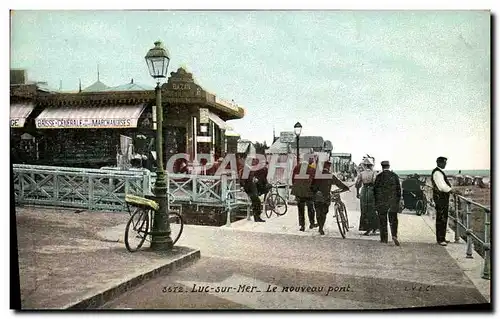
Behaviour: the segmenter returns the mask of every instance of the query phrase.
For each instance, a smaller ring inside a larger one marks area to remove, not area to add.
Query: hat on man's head
[[[389,161],[382,161],[381,164],[381,166],[390,166],[390,165]]]
[[[447,161],[447,158],[445,157],[439,156],[441,157],[438,157],[436,161],[439,162]]]

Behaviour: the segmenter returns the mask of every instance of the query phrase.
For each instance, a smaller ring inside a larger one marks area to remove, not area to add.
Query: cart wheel
[[[424,211],[424,202],[422,200],[418,200],[416,203],[415,207],[416,213],[417,216],[423,215],[422,214]]]

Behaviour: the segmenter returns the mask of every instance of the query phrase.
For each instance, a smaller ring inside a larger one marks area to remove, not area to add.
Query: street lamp
[[[156,97],[156,158],[157,164],[156,175],[156,179],[153,190],[155,198],[159,205],[159,210],[154,215],[152,230],[151,250],[171,250],[173,243],[170,236],[171,231],[168,219],[167,202],[167,187],[165,179],[165,175],[163,161],[163,138],[162,133],[163,123],[163,110],[162,106],[160,81],[166,77],[168,67],[170,59],[169,52],[165,49],[160,41],[155,41],[155,47],[149,50],[145,57],[146,62],[151,76],[158,81],[155,89]]]
[[[297,162],[297,166],[299,166],[299,141],[302,128],[302,126],[299,121],[294,126],[294,130],[296,137],[296,149],[297,153],[296,154]]]

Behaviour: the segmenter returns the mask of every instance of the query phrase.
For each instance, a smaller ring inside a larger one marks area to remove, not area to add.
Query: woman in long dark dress
[[[356,186],[357,196],[360,200],[361,213],[359,225],[359,231],[365,231],[364,235],[369,235],[370,231],[374,233],[379,227],[379,221],[375,209],[375,203],[373,189],[376,174],[373,170],[373,164],[367,157],[363,162],[364,170],[357,175]]]

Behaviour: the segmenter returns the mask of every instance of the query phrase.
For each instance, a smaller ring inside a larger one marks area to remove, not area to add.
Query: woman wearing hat
[[[360,200],[361,212],[359,227],[359,231],[365,231],[364,235],[369,235],[370,232],[376,233],[374,232],[379,229],[379,220],[375,210],[375,204],[373,188],[376,176],[376,172],[373,169],[373,164],[369,158],[365,158],[363,161],[364,170],[358,174],[356,182],[356,188],[357,196]]]

